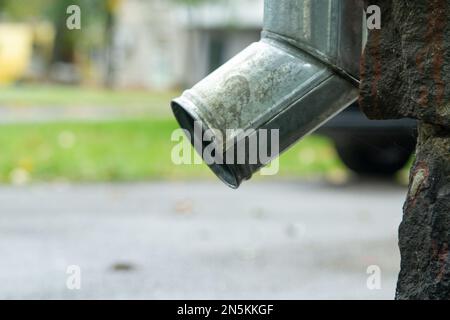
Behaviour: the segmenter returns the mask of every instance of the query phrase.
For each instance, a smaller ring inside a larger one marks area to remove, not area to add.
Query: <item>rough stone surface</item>
[[[429,123],[444,126],[450,129],[450,87],[448,83],[450,76],[450,0],[421,0],[417,1],[399,0],[379,0],[375,1],[367,0],[370,4],[377,4],[382,9],[382,29],[370,31],[369,38],[362,61],[361,70],[361,94],[360,103],[363,110],[371,119],[378,119],[412,117]]]
[[[450,135],[448,130],[444,130],[427,124],[419,124],[419,133],[420,131],[416,160],[410,175],[410,186],[407,199],[404,208],[404,215],[399,232],[399,242],[401,254],[401,269],[397,289],[397,299],[450,299],[450,271],[449,258],[450,228]]]
[[[450,299],[450,269],[448,252],[450,239],[450,67],[450,0],[421,0],[417,1],[397,0],[366,1],[366,5],[377,4],[382,10],[382,29],[370,31],[368,41],[361,65],[361,89],[360,106],[370,119],[387,119],[407,117],[419,119],[419,137],[415,163],[411,172],[409,192],[404,208],[404,216],[399,232],[399,242],[401,254],[401,270],[398,281],[396,299]]]

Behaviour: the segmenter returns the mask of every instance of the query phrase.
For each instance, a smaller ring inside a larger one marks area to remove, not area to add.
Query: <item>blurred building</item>
[[[103,43],[98,35],[88,34],[89,41],[94,41],[95,47],[86,49],[84,44],[83,53],[73,52],[74,61],[52,61],[52,54],[57,40],[56,35],[58,28],[45,18],[17,20],[13,23],[0,21],[0,83],[12,83],[20,80],[33,81],[49,80],[64,83],[83,83],[93,84],[100,83],[122,87],[165,89],[192,85],[214,70],[251,43],[259,40],[263,17],[263,0],[122,0],[114,15],[113,27],[105,33],[112,36]],[[99,32],[98,27],[94,27],[85,32]]]
[[[151,0],[128,0],[123,2],[116,18],[113,55],[114,75],[116,85],[123,87],[139,87],[163,89],[180,86],[190,86],[205,76],[254,41],[258,41],[263,20],[263,0],[217,0],[201,1],[196,5],[186,6],[183,1]]]

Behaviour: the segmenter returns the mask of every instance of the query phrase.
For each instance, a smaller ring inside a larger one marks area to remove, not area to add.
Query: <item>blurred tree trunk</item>
[[[106,6],[105,4],[106,14],[105,28],[106,50],[106,75],[104,83],[107,88],[113,88],[116,83],[115,64],[116,66],[115,55],[115,35],[116,15],[122,4],[122,0],[106,0]]]
[[[114,41],[114,16],[112,12],[107,12],[105,31],[106,35],[106,75],[104,83],[107,88],[113,88],[115,84],[115,76]]]
[[[52,19],[56,30],[55,41],[51,63],[61,62],[68,63],[75,63],[75,54],[77,37],[80,33],[80,31],[72,31],[67,29],[66,22],[68,17],[66,12],[67,8],[71,3],[71,1],[65,0],[60,0],[54,4]]]
[[[361,64],[361,91],[360,104],[363,111],[372,119],[386,119],[411,117],[419,120],[418,132],[419,136],[415,162],[410,175],[410,184],[402,221],[399,231],[399,243],[401,254],[401,270],[398,281],[396,299],[450,299],[450,260],[449,253],[450,231],[450,4],[448,0],[366,0],[366,5],[378,5],[382,10],[382,29],[369,31],[369,38]]]

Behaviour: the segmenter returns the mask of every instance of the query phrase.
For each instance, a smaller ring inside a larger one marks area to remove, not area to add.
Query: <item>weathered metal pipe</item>
[[[265,0],[265,10],[264,27],[261,40],[253,44],[178,98],[172,102],[172,109],[181,127],[187,130],[197,151],[201,153],[207,148],[213,146],[223,160],[227,158],[230,152],[246,141],[260,129],[279,129],[279,153],[289,148],[299,139],[312,132],[356,100],[358,95],[358,74],[363,35],[363,8],[360,0]],[[250,161],[250,155],[246,154],[243,161],[207,163],[213,172],[229,186],[236,188],[245,180],[251,178],[252,174],[266,164],[267,160]],[[217,133],[211,137],[210,141],[199,144],[193,141],[211,128]],[[199,133],[194,130],[194,123],[200,124],[203,131]],[[277,149],[269,142],[268,149]],[[236,154],[230,157],[236,161]],[[257,139],[262,140],[256,133]]]

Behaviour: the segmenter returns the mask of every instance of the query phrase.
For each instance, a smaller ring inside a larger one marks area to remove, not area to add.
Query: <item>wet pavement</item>
[[[393,299],[399,264],[399,254],[397,246],[397,231],[406,189],[386,182],[354,182],[341,186],[333,186],[323,182],[249,182],[237,191],[228,189],[217,181],[189,183],[155,183],[104,185],[39,185],[20,187],[0,187],[0,298],[61,299],[314,299]],[[66,284],[73,274],[66,273],[68,267],[74,265],[81,269],[81,290],[70,290]],[[370,290],[367,285],[369,265],[379,267],[381,290]]]

